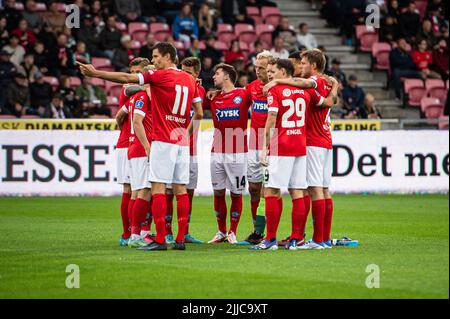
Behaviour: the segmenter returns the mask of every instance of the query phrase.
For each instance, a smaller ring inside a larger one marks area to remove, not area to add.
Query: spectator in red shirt
[[[27,20],[23,19],[21,19],[17,28],[11,32],[12,35],[16,35],[19,39],[21,45],[28,50],[33,47],[33,46],[36,41],[36,37],[34,33],[28,28],[28,24]]]
[[[235,40],[234,39],[231,43],[229,51],[226,51],[225,56],[225,62],[230,65],[237,60],[242,59],[240,60],[245,60],[245,56],[241,50],[239,41]]]
[[[430,70],[430,67],[433,63],[433,59],[432,52],[428,50],[428,42],[424,39],[419,41],[417,49],[413,52],[412,56],[413,60],[416,65],[417,69],[421,71],[423,78],[429,78],[440,79],[441,77],[437,72]]]

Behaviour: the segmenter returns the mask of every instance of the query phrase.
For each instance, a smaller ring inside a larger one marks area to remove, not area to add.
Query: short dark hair
[[[293,51],[293,52],[289,54],[289,59],[301,60],[301,52],[299,51]]]
[[[299,24],[299,29],[301,29],[305,26],[307,26],[307,23],[303,23],[305,22]]]
[[[147,66],[151,64],[148,58],[137,57],[130,61],[129,66],[130,67],[135,66],[139,66],[143,67]]]
[[[230,79],[231,80],[233,84],[235,84],[237,79],[237,73],[235,68],[231,65],[223,63],[219,63],[221,64],[216,65],[214,69],[214,73],[215,72],[220,69],[226,74],[229,75]]]
[[[276,65],[278,69],[284,69],[286,72],[288,76],[293,76],[295,71],[295,68],[292,62],[288,59],[277,59],[273,61],[275,62],[270,61],[272,65]]]
[[[326,63],[326,59],[324,54],[320,50],[314,49],[312,50],[308,50],[302,53],[302,58],[304,58],[308,60],[308,62],[312,64],[315,63],[316,65],[317,70],[321,73],[324,71]]]
[[[188,57],[183,60],[181,64],[187,67],[193,67],[195,72],[198,73],[200,73],[201,69],[201,62],[199,58],[195,57]]]
[[[159,42],[153,46],[152,51],[156,49],[160,52],[162,56],[164,56],[168,54],[170,55],[171,62],[175,63],[177,59],[177,51],[175,47],[171,43],[167,42]]]

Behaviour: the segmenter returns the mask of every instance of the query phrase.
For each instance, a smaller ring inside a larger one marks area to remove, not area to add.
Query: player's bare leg
[[[165,217],[165,239],[167,244],[174,244],[175,242],[173,235],[172,229],[173,215],[174,210],[173,205],[174,194],[172,190],[173,189],[168,188],[167,187],[165,192],[166,196],[167,209]]]
[[[188,222],[189,208],[190,207],[188,193],[187,195],[186,185],[182,184],[172,184],[173,192],[176,198],[177,204],[177,212],[178,228],[178,232],[175,245],[172,249],[179,250],[185,250],[185,240],[186,230]]]
[[[280,204],[281,194],[280,189],[270,188],[264,188],[265,204],[266,226],[267,231],[265,239],[259,244],[254,246],[250,246],[250,250],[278,250],[278,244],[276,239],[276,235],[282,211],[280,209]]]
[[[187,224],[185,238],[186,243],[190,243],[201,244],[204,242],[200,240],[191,235],[189,231],[189,227],[191,219],[193,204],[193,200],[195,192],[195,189],[187,189],[187,195],[188,193],[190,207],[189,212]]]
[[[120,207],[122,223],[123,228],[123,232],[119,241],[120,246],[127,246],[131,235],[131,227],[129,218],[128,213],[129,203],[130,205],[132,191],[131,190],[131,185],[126,183],[127,184],[123,184],[123,191],[121,201],[121,207]]]
[[[332,224],[333,206],[333,201],[331,195],[329,191],[329,188],[323,188],[323,190],[325,201],[325,212],[324,225],[323,240],[326,248],[330,248],[332,247],[331,240],[331,228]]]
[[[227,228],[226,224],[227,210],[227,206],[225,197],[226,193],[226,189],[221,189],[219,190],[214,190],[214,209],[218,225],[218,231],[214,237],[207,243],[220,243],[225,241],[226,237]]]

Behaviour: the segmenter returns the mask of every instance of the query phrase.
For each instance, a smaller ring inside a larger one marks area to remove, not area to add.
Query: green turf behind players
[[[352,195],[348,196],[335,196],[334,238],[348,236],[361,241],[358,248],[340,247],[322,251],[284,251],[251,252],[246,246],[216,245],[188,245],[186,251],[144,252],[118,246],[118,240],[121,233],[119,206],[120,198],[0,198],[0,298],[310,298],[449,298],[449,217],[448,196],[441,195],[381,196]],[[190,232],[201,240],[209,240],[217,232],[212,199],[195,197]],[[381,270],[380,289],[366,289],[366,266],[377,263]],[[80,289],[67,289],[65,285],[67,264],[77,264],[80,268]],[[246,196],[244,200],[244,211],[238,231],[238,239],[242,240],[252,229],[249,200]],[[290,214],[291,202],[287,196],[284,200],[284,210],[278,234],[280,239],[290,234]],[[310,217],[307,227],[307,239],[311,236],[312,227]]]

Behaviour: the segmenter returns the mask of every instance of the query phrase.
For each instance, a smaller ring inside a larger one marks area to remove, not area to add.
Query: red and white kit
[[[251,126],[248,157],[248,169],[247,173],[248,181],[252,183],[261,183],[263,176],[263,168],[260,161],[261,151],[264,146],[264,132],[267,119],[268,110],[267,103],[267,98],[263,93],[264,83],[259,80],[255,80],[246,87],[247,92],[251,97],[252,102],[251,111]]]
[[[276,131],[269,144],[268,165],[265,183],[266,187],[278,189],[284,188],[301,189],[307,189],[306,172],[306,128],[305,123],[307,108],[312,104],[322,105],[324,99],[316,90],[307,90],[296,88],[286,85],[278,85],[269,91],[268,100],[268,112],[277,112]]]
[[[117,182],[119,184],[130,184],[130,176],[128,158],[128,152],[130,133],[130,124],[129,117],[128,115],[123,123],[118,140],[116,146],[116,160]],[[128,104],[129,98],[125,94],[125,90],[126,89],[122,88],[120,97],[119,101],[122,109],[125,113],[129,114],[128,108]]]
[[[149,157],[147,156],[144,148],[135,134],[133,123],[133,118],[138,114],[144,117],[143,124],[146,136],[151,145],[152,139],[152,116],[149,96],[147,95],[146,91],[140,91],[132,96],[129,100],[128,106],[129,112],[130,134],[130,144],[128,150],[128,157],[130,165],[131,187],[133,191],[139,190],[145,188],[151,188],[151,185],[149,181],[150,168],[149,161]]]
[[[150,84],[152,100],[153,140],[150,155],[150,172],[149,181],[169,184],[171,183],[188,185],[189,181],[189,141],[187,131],[188,126],[190,122],[190,110],[192,103],[201,102],[201,97],[195,80],[188,74],[180,70],[173,68],[163,70],[149,71],[139,75],[140,86],[147,83]]]
[[[327,188],[330,186],[332,173],[332,137],[331,133],[330,108],[321,108],[314,104],[312,104],[307,110],[306,134],[307,138],[307,180],[308,186],[317,187],[323,187]],[[309,77],[316,82],[316,89],[320,95],[325,97],[328,96],[332,89],[322,77]]]
[[[211,178],[214,190],[227,189],[236,194],[242,194],[246,186],[247,164],[247,155],[248,151],[247,138],[248,110],[251,104],[251,100],[245,89],[239,88],[227,93],[221,93],[214,98],[210,103],[215,130],[214,134],[211,158]]]

